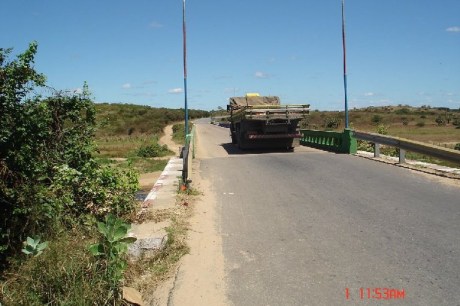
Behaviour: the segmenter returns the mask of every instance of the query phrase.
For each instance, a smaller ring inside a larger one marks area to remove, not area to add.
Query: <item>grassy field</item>
[[[386,131],[388,135],[434,144],[451,148],[454,148],[455,144],[460,143],[460,110],[447,110],[443,108],[415,108],[408,106],[399,106],[395,107],[390,106],[378,108],[372,107],[362,109],[357,109],[349,111],[349,120],[351,128],[356,130],[377,133],[382,127]],[[308,128],[319,129],[342,130],[344,127],[344,112],[330,112],[312,111],[308,121]]]
[[[156,171],[160,170],[165,167],[166,161],[160,157],[168,156],[174,153],[159,145],[158,140],[163,133],[163,129],[169,124],[182,120],[184,115],[184,110],[178,109],[154,108],[147,106],[124,104],[107,104],[96,104],[98,129],[97,128],[95,141],[98,150],[97,157],[106,163],[110,163],[117,166],[124,167],[133,167],[141,173]],[[209,116],[209,112],[198,110],[190,110],[189,113],[191,119]],[[175,137],[183,137],[183,130],[182,134]]]

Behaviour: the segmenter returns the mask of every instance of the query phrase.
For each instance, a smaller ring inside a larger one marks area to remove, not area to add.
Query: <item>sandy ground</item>
[[[175,154],[175,156],[179,156],[180,152],[181,145],[176,144],[172,139],[173,131],[172,129],[173,125],[169,125],[165,127],[164,131],[164,135],[159,139],[159,143],[163,145],[165,145],[166,144],[170,150],[172,150]]]
[[[222,238],[216,225],[219,224],[216,206],[216,201],[212,192],[210,182],[201,178],[198,173],[199,165],[198,159],[194,164],[194,187],[204,193],[196,203],[194,209],[194,214],[190,220],[190,226],[188,238],[188,243],[190,247],[190,253],[182,258],[167,305],[230,305],[226,297],[225,275],[224,268],[224,260],[222,248]]]
[[[186,255],[180,260],[180,264],[173,278],[168,279],[155,290],[155,305],[168,306],[173,305],[180,306],[185,305],[189,306],[200,305],[230,305],[226,297],[226,292],[222,238],[217,224],[220,224],[216,206],[216,200],[211,190],[211,183],[200,176],[199,170],[200,166],[199,155],[192,164],[193,176],[193,187],[203,194],[193,203],[194,212],[189,221],[190,225],[187,242],[190,248],[190,253]],[[160,140],[160,144],[166,144],[172,151],[179,152],[180,146],[172,142],[172,125],[165,128],[165,135]],[[203,151],[198,140],[197,145],[197,152]]]
[[[140,174],[139,179],[139,184],[140,190],[145,191],[149,191],[154,185],[157,180],[160,176],[162,172],[163,171],[155,171],[157,172],[144,173]]]
[[[161,176],[162,171],[155,171],[157,172],[144,173],[140,175],[139,180],[140,190],[147,191],[151,189],[157,180]],[[180,149],[180,145],[176,144],[172,139],[172,135],[173,133],[172,129],[172,125],[167,125],[164,130],[164,134],[159,140],[160,145],[167,145],[169,149],[175,152],[175,156],[179,156]],[[163,159],[168,159],[171,157],[164,157]],[[126,160],[124,159],[117,159],[120,160]]]

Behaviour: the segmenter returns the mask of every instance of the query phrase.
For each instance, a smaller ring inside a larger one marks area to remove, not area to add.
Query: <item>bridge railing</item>
[[[357,150],[357,144],[356,139],[352,136],[352,132],[350,129],[346,129],[342,132],[328,131],[324,131],[301,129],[300,132],[301,133],[300,144],[325,150],[340,153],[354,154]]]
[[[375,144],[374,147],[374,157],[380,157],[380,145],[386,145],[399,148],[399,163],[405,163],[405,152],[408,151],[414,152],[456,163],[460,164],[460,151],[441,147],[433,145],[396,137],[371,133],[356,131],[352,131],[352,136],[357,139],[367,141]]]
[[[182,150],[183,166],[182,179],[183,183],[187,185],[188,181],[191,177],[192,173],[192,159],[195,158],[195,126],[193,126],[191,132],[191,133],[186,135],[186,141],[185,145]]]

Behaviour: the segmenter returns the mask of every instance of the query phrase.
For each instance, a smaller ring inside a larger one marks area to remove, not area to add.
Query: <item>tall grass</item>
[[[87,248],[92,241],[86,232],[75,230],[71,233],[64,233],[57,239],[53,240],[40,256],[28,258],[24,261],[16,261],[5,274],[6,278],[1,284],[0,299],[4,305],[103,305],[109,304],[116,305],[120,303],[110,290],[109,285],[110,281],[103,272],[103,268],[89,252]]]

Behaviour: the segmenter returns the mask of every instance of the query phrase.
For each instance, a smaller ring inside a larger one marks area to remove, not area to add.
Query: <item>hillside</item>
[[[95,137],[114,136],[147,135],[160,135],[166,125],[179,121],[184,120],[184,109],[179,109],[157,108],[147,106],[128,104],[115,104],[102,103],[95,104],[97,113],[96,117],[99,127]],[[194,110],[192,109],[188,111],[190,119],[205,117],[209,117],[209,112],[200,110]]]
[[[96,142],[100,157],[123,158],[131,157],[135,156],[140,157],[159,157],[174,153],[169,152],[158,145],[158,140],[162,134],[165,127],[170,124],[184,120],[184,109],[154,108],[149,106],[145,106],[128,104],[96,104],[96,121],[98,124],[98,128],[96,132]],[[209,112],[200,110],[189,110],[189,115],[190,119],[205,117],[209,117]]]

